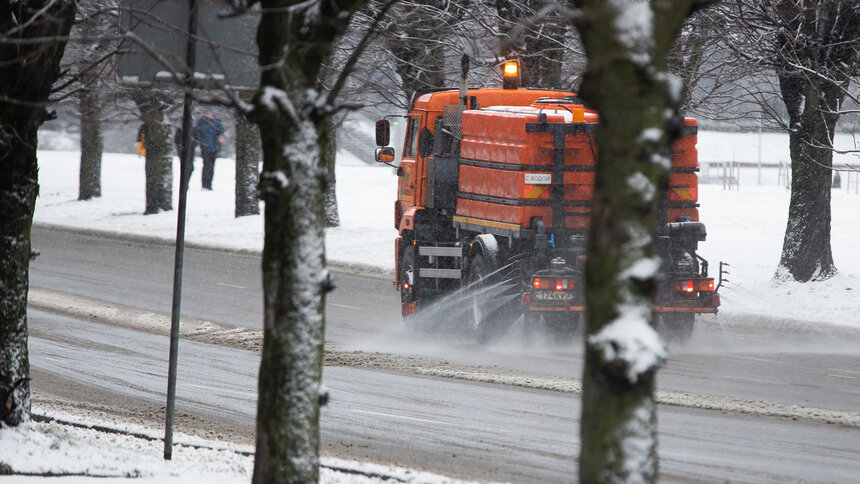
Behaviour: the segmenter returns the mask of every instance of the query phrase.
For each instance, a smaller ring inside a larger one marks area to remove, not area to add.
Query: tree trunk
[[[324,169],[322,157],[328,143],[326,125],[330,105],[320,105],[315,94],[321,67],[336,37],[346,29],[352,13],[364,3],[359,0],[335,0],[298,6],[287,0],[262,0],[262,17],[257,32],[260,66],[268,66],[261,72],[261,86],[254,98],[254,119],[260,127],[263,155],[263,171],[260,178],[260,194],[265,203],[264,218],[265,233],[262,262],[264,301],[264,338],[259,380],[256,450],[253,483],[258,484],[301,483],[317,482],[319,477],[319,391],[322,369],[325,292],[332,287],[325,265],[324,244]]]
[[[235,218],[251,215],[256,215],[260,213],[257,189],[259,178],[260,163],[262,156],[259,129],[256,124],[250,122],[243,114],[239,113],[235,116],[236,122],[236,146],[235,203]]]
[[[340,226],[340,222],[337,202],[336,189],[336,156],[338,144],[337,135],[337,127],[340,123],[333,117],[330,117],[326,127],[328,134],[328,140],[324,155],[324,162],[326,174],[325,195],[325,227],[336,227]]]
[[[38,127],[48,118],[44,107],[53,84],[59,75],[59,66],[66,42],[26,43],[0,43],[0,92],[5,97],[0,103],[0,187],[0,303],[0,392],[5,393],[13,388],[11,411],[0,405],[0,421],[8,425],[17,425],[29,419],[30,411],[29,365],[27,343],[27,304],[29,265],[31,254],[30,232],[38,188],[38,171],[36,155]],[[4,36],[14,28],[15,33],[8,36],[15,39],[62,38],[68,35],[75,16],[76,4],[71,1],[30,0],[15,3],[5,2],[0,8],[0,31]]]
[[[146,150],[145,165],[146,193],[145,210],[144,214],[153,214],[172,210],[173,166],[173,160],[170,127],[165,122],[164,104],[147,93],[136,95],[134,99],[140,110],[146,131],[144,146]]]
[[[780,87],[789,115],[790,127],[789,136],[792,171],[791,192],[787,225],[777,278],[791,278],[803,282],[826,279],[836,274],[830,243],[831,231],[831,203],[832,147],[839,106],[844,95],[838,87],[796,71],[786,71],[779,75]]]
[[[583,483],[618,482],[657,482],[655,377],[666,353],[653,327],[653,305],[661,263],[655,255],[654,237],[659,201],[665,195],[673,134],[679,133],[677,106],[673,102],[666,76],[666,57],[671,41],[690,7],[688,0],[654,3],[583,0],[575,3],[584,8],[578,24],[588,59],[588,69],[583,82],[582,95],[590,105],[599,111],[600,123],[595,137],[598,149],[586,265],[586,330],[583,381],[579,481]],[[618,32],[621,17],[650,24],[640,29]]]
[[[79,109],[81,118],[80,129],[80,143],[81,151],[79,181],[79,200],[86,200],[101,197],[101,163],[103,148],[100,114],[100,107],[97,93],[92,88],[85,88],[79,96]]]

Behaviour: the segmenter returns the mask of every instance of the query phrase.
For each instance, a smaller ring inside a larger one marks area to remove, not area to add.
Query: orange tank
[[[588,229],[594,178],[593,172],[597,148],[593,142],[598,116],[580,105],[549,105],[511,107],[498,106],[487,109],[464,111],[462,120],[458,185],[457,215],[529,228],[533,217],[542,217],[548,228],[552,228],[553,212],[552,204],[555,127],[548,131],[535,128],[540,121],[562,128],[564,140],[563,158],[564,225],[566,229]],[[673,147],[668,214],[668,221],[689,220],[698,222],[698,192],[695,120],[688,117],[685,121],[685,135]]]

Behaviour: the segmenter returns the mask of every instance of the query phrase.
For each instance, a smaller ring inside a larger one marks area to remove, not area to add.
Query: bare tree
[[[851,84],[860,72],[860,3],[846,0],[727,0],[694,20],[686,40],[692,40],[702,58],[690,92],[690,108],[710,118],[766,125],[788,131],[792,166],[792,178],[789,214],[780,261],[775,277],[805,281],[827,279],[836,272],[830,244],[830,212],[833,140],[846,98],[856,98],[856,85]]]
[[[38,188],[38,171],[36,155],[38,128],[49,116],[45,106],[53,84],[59,75],[59,66],[76,11],[76,3],[71,0],[30,0],[0,3],[0,101],[0,174],[0,245],[0,395],[11,391],[11,407],[0,405],[0,421],[9,425],[17,425],[30,418],[29,365],[27,343],[27,302],[29,267],[31,252],[30,232]]]
[[[500,43],[500,56],[504,58],[518,58],[522,65],[521,83],[523,87],[546,88],[562,88],[562,61],[567,48],[565,44],[565,29],[564,19],[554,7],[541,0],[496,0],[499,28],[499,34],[504,37]]]
[[[257,125],[247,119],[244,113],[238,112],[234,113],[236,133],[235,138],[236,167],[235,180],[235,217],[239,217],[260,214],[259,201],[257,193],[257,187],[259,180],[260,162],[262,158],[259,129]]]
[[[104,85],[111,82],[112,73],[108,73],[109,61],[115,52],[114,38],[109,34],[117,35],[114,30],[116,5],[113,0],[103,0],[83,3],[79,8],[77,19],[70,35],[70,40],[63,62],[66,90],[65,96],[77,97],[80,120],[80,144],[81,152],[79,176],[79,200],[101,197],[101,163],[103,148],[103,143],[101,119]]]
[[[144,214],[154,214],[164,211],[172,211],[173,169],[172,145],[170,141],[171,128],[166,114],[169,104],[169,95],[153,89],[148,89],[135,92],[133,98],[140,111],[145,132],[144,145],[146,150],[145,159],[146,197]]]
[[[693,0],[669,0],[660,2],[581,0],[570,2],[583,10],[573,13],[589,61],[580,94],[599,111],[600,122],[596,135],[598,151],[587,253],[585,298],[587,307],[579,469],[580,483],[620,482],[657,482],[655,378],[666,353],[654,328],[653,304],[661,265],[653,247],[659,200],[665,197],[671,153],[671,142],[679,135],[682,124],[678,109],[681,96],[676,83],[668,71],[667,59],[673,40],[693,7],[706,3]]]
[[[319,411],[323,348],[325,293],[332,288],[331,278],[325,267],[324,244],[324,208],[325,173],[322,157],[328,142],[327,120],[335,111],[333,103],[344,83],[340,78],[328,92],[319,92],[320,70],[336,39],[347,29],[351,15],[365,2],[358,0],[316,0],[300,2],[287,0],[261,0],[262,14],[257,34],[261,72],[260,88],[254,97],[250,114],[260,128],[263,153],[263,170],[260,181],[260,194],[265,203],[265,230],[262,263],[264,299],[264,339],[259,381],[257,421],[257,445],[253,483],[317,482],[319,477]],[[237,11],[246,10],[253,2],[236,0],[231,3]],[[343,68],[348,71],[355,62],[348,59]]]

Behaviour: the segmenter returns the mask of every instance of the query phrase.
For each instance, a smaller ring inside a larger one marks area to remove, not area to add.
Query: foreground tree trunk
[[[101,166],[103,147],[103,141],[101,127],[99,98],[94,89],[87,87],[81,93],[79,97],[79,109],[81,118],[80,127],[80,145],[81,151],[79,181],[79,200],[86,200],[101,197]]]
[[[677,0],[658,2],[583,0],[572,2],[583,9],[577,23],[589,61],[581,92],[586,101],[599,111],[600,121],[596,136],[598,149],[586,267],[586,331],[583,382],[579,479],[582,483],[621,482],[656,482],[658,471],[654,390],[657,369],[666,355],[653,326],[653,305],[661,261],[655,254],[654,237],[659,201],[665,195],[673,138],[681,131],[677,108],[680,92],[672,92],[666,62],[667,52],[684,18],[690,13],[692,0]]]
[[[262,156],[259,129],[256,124],[250,122],[242,113],[237,113],[235,117],[236,121],[236,139],[235,143],[236,159],[235,188],[235,217],[239,217],[251,215],[256,215],[260,213],[257,187],[259,180],[260,161]]]
[[[323,100],[317,90],[320,68],[337,36],[346,29],[352,13],[364,3],[360,0],[334,0],[322,2],[299,2],[284,0],[263,0],[257,39],[262,70],[260,88],[254,98],[254,117],[260,128],[264,163],[260,181],[260,194],[265,203],[265,230],[262,263],[264,298],[264,338],[259,380],[256,451],[253,482],[257,484],[298,483],[318,482],[319,475],[319,391],[322,369],[325,293],[332,286],[325,266],[324,243],[324,168],[322,160],[328,141],[325,126],[333,99]]]
[[[0,4],[0,32],[4,38],[21,39],[49,39],[44,42],[0,42],[0,130],[0,237],[0,390],[3,394],[14,388],[11,411],[0,406],[0,421],[8,425],[17,425],[30,418],[29,365],[27,343],[27,304],[29,265],[31,253],[30,233],[38,187],[36,150],[37,146],[37,129],[48,117],[44,107],[53,84],[59,75],[59,65],[66,44],[57,40],[67,36],[73,23],[76,5],[72,0],[31,0]]]

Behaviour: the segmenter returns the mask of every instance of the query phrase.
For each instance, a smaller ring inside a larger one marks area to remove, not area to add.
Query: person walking
[[[215,116],[213,107],[208,107],[204,116],[197,121],[194,133],[194,140],[200,148],[201,154],[203,160],[202,175],[202,183],[203,189],[212,190],[212,182],[214,175],[214,170],[215,160],[221,147],[220,143],[224,140],[225,129],[220,119]]]

